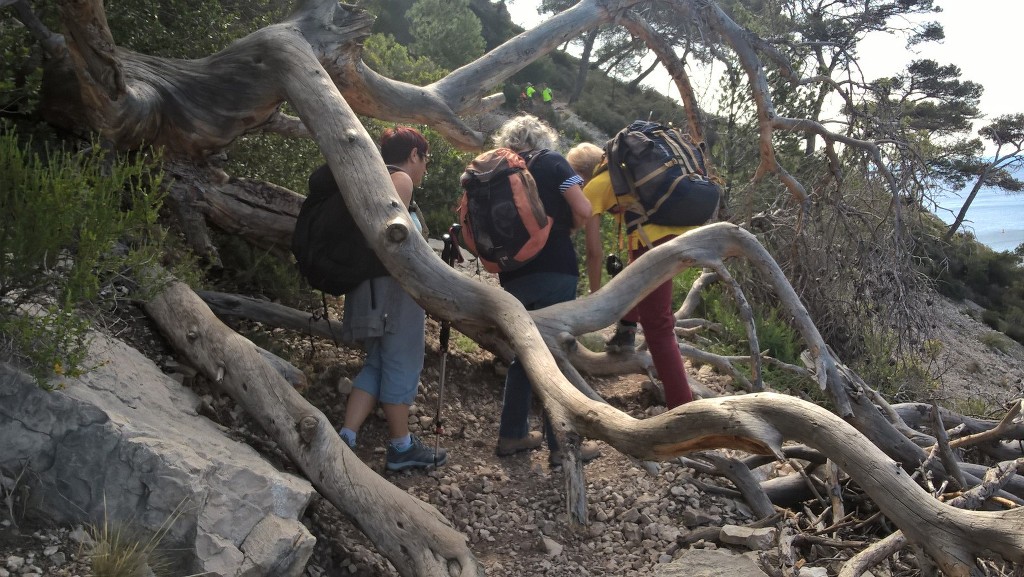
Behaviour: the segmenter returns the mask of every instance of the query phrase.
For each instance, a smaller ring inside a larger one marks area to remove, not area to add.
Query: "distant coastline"
[[[998,252],[1005,251],[1013,251],[1024,242],[1024,194],[1009,194],[992,188],[983,188],[978,194],[968,211],[962,228],[973,232],[978,241]],[[944,223],[951,224],[968,193],[968,190],[943,193],[937,200],[942,209],[934,211]]]

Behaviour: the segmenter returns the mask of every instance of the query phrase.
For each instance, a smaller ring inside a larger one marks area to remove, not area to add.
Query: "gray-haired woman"
[[[509,148],[520,154],[530,165],[530,172],[537,184],[539,194],[547,213],[554,221],[547,243],[534,259],[517,269],[499,274],[499,281],[502,287],[522,302],[528,311],[575,299],[578,281],[578,260],[571,236],[590,218],[591,207],[581,188],[583,182],[561,154],[554,150],[558,139],[557,133],[546,123],[533,115],[522,115],[509,120],[493,136],[494,146]],[[528,417],[532,399],[532,386],[520,362],[516,358],[509,368],[506,380],[496,453],[501,457],[537,448],[544,442],[541,433],[529,431]],[[549,461],[554,466],[561,465],[562,457],[549,420],[545,414],[544,427],[550,452]],[[583,444],[582,456],[585,462],[601,454],[595,442]]]

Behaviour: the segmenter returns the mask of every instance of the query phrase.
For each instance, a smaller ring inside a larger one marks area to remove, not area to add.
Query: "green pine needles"
[[[33,152],[29,143],[21,142],[13,130],[0,128],[0,348],[7,359],[14,358],[45,387],[51,376],[79,376],[82,372],[88,344],[89,317],[102,301],[142,290],[131,274],[158,258],[160,238],[156,220],[162,200],[158,167],[154,159],[131,159],[110,154],[96,144],[82,153],[47,150],[42,154]]]

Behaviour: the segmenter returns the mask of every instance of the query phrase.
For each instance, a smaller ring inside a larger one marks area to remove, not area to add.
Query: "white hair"
[[[517,152],[525,152],[537,149],[554,149],[558,141],[558,133],[545,122],[535,116],[526,114],[512,118],[503,124],[492,137],[495,146],[509,148]]]

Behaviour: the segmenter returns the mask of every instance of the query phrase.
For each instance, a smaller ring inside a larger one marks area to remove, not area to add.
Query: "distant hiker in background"
[[[543,115],[545,118],[552,126],[557,128],[558,124],[558,119],[553,106],[553,94],[551,88],[546,84],[544,84],[541,93],[541,98],[544,105],[543,110]]]
[[[526,99],[526,103],[527,109],[533,109],[534,98],[536,90],[532,83],[528,82],[525,91]]]
[[[366,351],[366,361],[353,383],[353,389],[347,400],[343,426],[338,433],[352,448],[356,446],[358,429],[380,401],[386,417],[390,439],[386,452],[386,469],[390,471],[445,465],[448,453],[441,447],[436,453],[408,430],[409,409],[416,396],[424,359],[425,312],[401,287],[392,276],[382,276],[365,281],[346,295],[341,337],[347,341],[361,341]],[[391,180],[401,200],[407,207],[412,203],[413,189],[421,183],[427,171],[430,156],[428,143],[421,133],[410,127],[399,126],[385,130],[381,138],[381,154],[391,173]],[[423,231],[417,212],[411,212],[411,217],[418,230]]]
[[[615,191],[609,168],[607,150],[591,143],[581,143],[571,149],[567,155],[568,162],[585,181],[584,192],[592,206],[592,214],[585,226],[586,267],[590,291],[597,291],[601,286],[604,254],[601,237],[601,216],[605,211],[613,214],[621,227],[626,226],[630,262],[634,261],[653,247],[662,244],[695,227],[652,224],[646,220],[632,227],[624,223],[627,205],[633,208],[628,191]],[[675,332],[675,320],[672,298],[672,283],[670,279],[659,286],[642,300],[617,324],[616,332],[607,344],[610,352],[633,351],[637,320],[641,326],[658,375],[664,385],[665,403],[670,409],[693,400]],[[707,221],[707,216],[695,217]]]
[[[554,222],[546,244],[537,256],[519,268],[499,273],[499,281],[502,287],[522,302],[528,311],[575,299],[578,280],[578,261],[571,235],[583,225],[592,212],[581,188],[583,180],[573,170],[562,155],[554,151],[558,141],[557,132],[534,115],[522,115],[507,121],[493,137],[494,146],[508,148],[516,152],[528,162],[536,156],[529,168],[548,216],[553,218]],[[562,456],[547,415],[543,415],[544,435],[529,431],[529,415],[532,399],[532,386],[520,361],[514,358],[506,378],[496,455],[505,456],[540,447],[546,435],[550,451],[549,461],[553,467],[562,464]],[[585,442],[582,448],[583,461],[588,461],[600,455],[599,447],[593,442]]]

